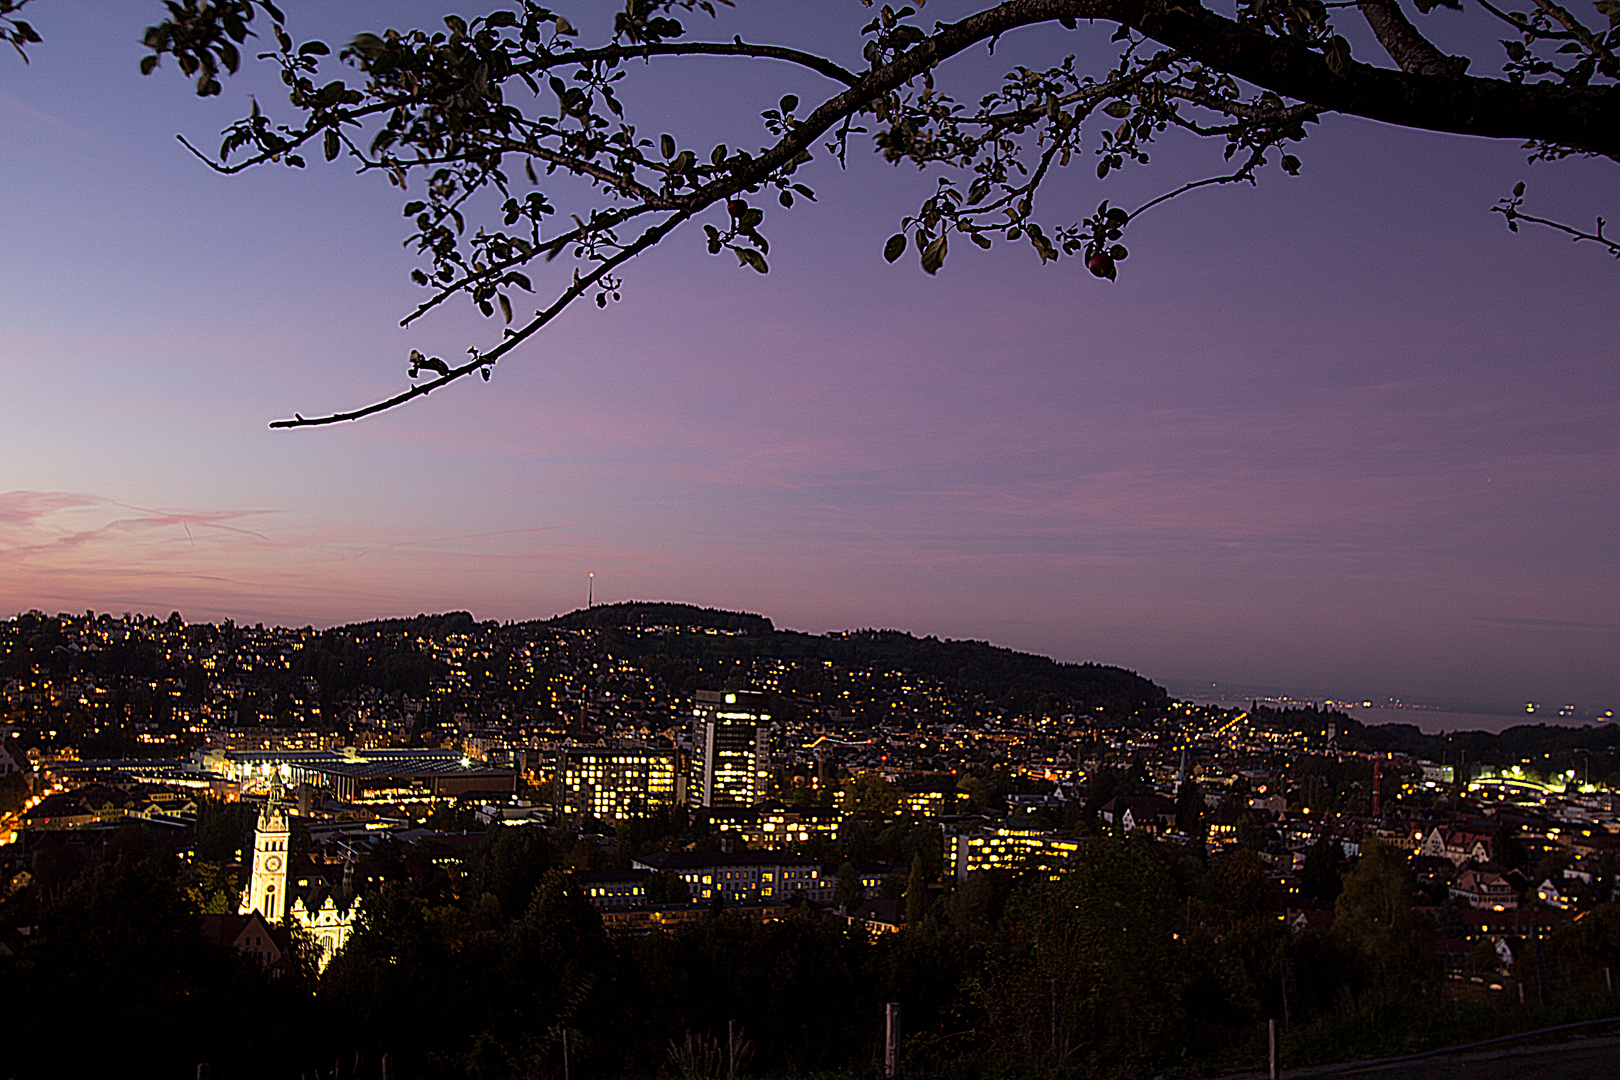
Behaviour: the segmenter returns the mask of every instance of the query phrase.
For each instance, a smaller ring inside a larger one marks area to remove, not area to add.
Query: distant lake
[[[1555,712],[1499,714],[1482,714],[1422,708],[1358,707],[1338,708],[1366,725],[1405,724],[1414,725],[1427,734],[1477,730],[1499,733],[1511,727],[1527,724],[1559,725],[1577,727],[1599,723],[1592,717],[1559,717]],[[1191,694],[1184,698],[1202,704],[1225,708],[1249,708],[1249,698]]]
[[[1498,733],[1514,726],[1542,724],[1578,727],[1597,723],[1591,717],[1560,717],[1554,712],[1503,714],[1483,714],[1452,712],[1429,709],[1373,708],[1354,707],[1342,710],[1366,725],[1412,724],[1427,734],[1474,730]]]

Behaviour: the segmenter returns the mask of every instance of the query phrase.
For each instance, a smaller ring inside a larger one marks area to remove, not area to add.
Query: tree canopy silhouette
[[[216,95],[258,29],[287,89],[291,115],[276,119],[256,102],[203,161],[226,174],[273,162],[299,168],[313,152],[385,175],[403,192],[409,243],[421,258],[412,276],[427,294],[404,325],[458,296],[506,324],[495,341],[470,347],[463,363],[410,352],[408,390],[359,408],[275,421],[273,428],[328,424],[382,412],[473,374],[483,376],[583,296],[603,307],[620,297],[626,265],[684,226],[700,227],[710,254],[732,253],[741,268],[768,273],[764,204],[816,198],[795,172],[820,153],[843,163],[854,141],[868,138],[888,161],[938,169],[937,185],[881,248],[891,263],[912,250],[930,275],[942,268],[952,243],[1027,243],[1042,263],[1078,256],[1097,278],[1116,278],[1127,228],[1154,204],[1203,186],[1255,182],[1269,169],[1298,174],[1307,126],[1332,112],[1414,129],[1521,141],[1534,161],[1620,154],[1620,0],[1565,6],[1556,0],[1414,0],[1422,29],[1398,0],[1236,0],[1230,16],[1191,0],[1003,0],[952,22],[930,22],[915,7],[882,5],[860,30],[864,66],[848,67],[816,52],[728,36],[693,41],[687,23],[734,0],[627,0],[606,40],[587,45],[564,13],[530,0],[518,0],[478,18],[445,15],[442,27],[360,33],[344,47],[294,39],[282,10],[267,0],[170,0],[164,20],[146,29],[143,73],[170,57],[203,95]],[[617,91],[629,65],[696,55],[792,65],[805,75],[804,92],[761,103],[765,142],[745,129],[729,144],[702,146],[637,123]],[[1105,200],[1083,221],[1048,221],[1037,198],[1059,170],[1085,161],[1099,176],[1148,163],[1150,146],[1170,131],[1201,137],[1215,145],[1220,163],[1207,174],[1169,181],[1162,194],[1130,209]],[[1045,68],[1012,60],[1000,87],[970,102],[952,95],[953,60],[1027,26],[1065,41],[1111,33],[1113,61],[1088,71],[1072,56]],[[1505,32],[1498,75],[1473,74],[1488,57],[1450,55],[1431,40],[1429,22],[1461,18]],[[1513,231],[1530,221],[1620,253],[1601,217],[1590,231],[1528,213],[1522,182],[1494,207]],[[0,3],[0,32],[21,52],[39,39],[10,0]],[[1384,55],[1354,56],[1341,20],[1365,22]]]

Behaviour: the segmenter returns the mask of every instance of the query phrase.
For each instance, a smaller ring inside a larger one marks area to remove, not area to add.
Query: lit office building
[[[763,693],[740,691],[717,692],[696,690],[693,709],[691,767],[687,796],[690,804],[707,808],[751,807],[763,802],[768,783],[767,726],[770,720]]]
[[[992,828],[947,837],[947,855],[953,857],[955,873],[959,881],[974,872],[986,870],[1027,871],[1042,873],[1053,880],[1068,869],[1081,847],[1082,841],[1069,836],[1026,829]]]
[[[845,816],[843,811],[832,808],[762,808],[714,810],[708,817],[709,826],[718,832],[739,834],[749,849],[782,848],[809,841],[813,836],[835,841]]]
[[[677,755],[675,751],[643,748],[563,747],[558,750],[552,781],[553,803],[558,814],[593,816],[605,822],[642,817],[659,809],[672,806],[676,800]]]

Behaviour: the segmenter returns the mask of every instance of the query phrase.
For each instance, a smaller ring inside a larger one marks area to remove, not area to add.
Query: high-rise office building
[[[768,784],[767,739],[770,716],[766,711],[765,695],[756,691],[696,691],[694,697],[691,762],[687,798],[691,805],[712,808],[746,807],[763,803]]]
[[[676,796],[677,756],[675,751],[643,748],[565,747],[559,750],[552,782],[554,806],[562,814],[589,814],[607,822],[644,816],[661,808],[673,806]]]

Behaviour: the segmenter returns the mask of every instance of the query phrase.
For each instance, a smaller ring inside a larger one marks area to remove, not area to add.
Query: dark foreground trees
[[[442,26],[360,33],[344,46],[295,39],[281,9],[265,0],[173,0],[164,19],[146,31],[145,73],[170,61],[210,96],[251,48],[279,67],[289,106],[253,107],[202,160],[226,173],[274,162],[301,168],[312,155],[345,160],[400,187],[423,298],[406,325],[458,295],[507,327],[461,363],[410,353],[411,389],[363,408],[275,422],[288,427],[358,419],[492,367],[582,297],[604,306],[618,298],[631,260],[678,231],[699,230],[706,249],[762,274],[769,269],[765,212],[816,197],[798,171],[817,157],[841,162],[868,142],[890,162],[929,169],[936,188],[881,249],[891,262],[911,250],[930,274],[941,269],[953,244],[1026,243],[1042,262],[1078,256],[1097,277],[1116,277],[1128,227],[1153,204],[1202,186],[1255,182],[1268,171],[1297,174],[1308,126],[1332,112],[1428,131],[1516,140],[1538,161],[1620,154],[1620,1],[1415,0],[1415,9],[1397,0],[1241,0],[1222,10],[1183,0],[1007,0],[937,22],[910,6],[879,5],[851,22],[855,64],[782,44],[747,42],[718,28],[712,40],[693,40],[688,30],[733,0],[628,0],[601,41],[587,43],[565,14],[530,0],[515,0],[475,19],[447,13]],[[761,104],[762,129],[740,129],[730,141],[705,146],[638,121],[619,93],[630,65],[663,65],[696,55],[795,68],[801,90]],[[1147,165],[1155,142],[1168,134],[1207,141],[1214,152],[1208,174],[1166,178],[1162,195],[1133,208],[1102,202],[1086,220],[1052,221],[1041,207],[1043,187],[1071,165],[1104,179],[1117,170]],[[1055,66],[1030,65],[1003,36],[1028,27],[1075,49],[1111,42],[1113,59],[1089,69],[1071,55]],[[1008,75],[994,91],[965,101],[952,92],[953,59],[1000,44]],[[1505,177],[1499,211],[1513,230],[1531,221],[1620,252],[1600,220],[1590,230],[1534,216],[1523,187]],[[0,29],[17,48],[41,47],[12,4],[0,4]],[[1478,55],[1451,55],[1433,40],[1461,30],[1469,40],[1493,39]],[[1379,44],[1356,55],[1343,32],[1353,22]]]
[[[1423,1039],[1446,1042],[1613,1006],[1601,974],[1620,960],[1614,907],[1602,906],[1546,943],[1550,1004],[1540,1007],[1534,978],[1522,1016],[1513,993],[1467,1003],[1444,991],[1423,915],[1395,853],[1368,853],[1349,870],[1331,930],[1301,930],[1278,919],[1260,859],[1246,850],[1216,856],[1207,867],[1181,848],[1138,839],[1095,839],[1061,881],[978,873],[933,897],[920,921],[902,933],[873,936],[808,907],[768,924],[723,910],[666,932],[614,938],[556,861],[556,849],[519,845],[507,831],[469,859],[469,874],[395,881],[367,896],[363,929],[317,981],[307,971],[272,977],[247,958],[200,939],[194,899],[173,872],[174,854],[123,839],[56,895],[29,885],[0,905],[10,956],[0,954],[0,1006],[14,1025],[4,1075],[23,1078],[63,1075],[182,1076],[208,1060],[216,1077],[377,1077],[385,1053],[398,1077],[562,1077],[565,1038],[571,1077],[715,1076],[728,1036],[736,1040],[751,1075],[870,1074],[881,1055],[882,1003],[903,1003],[906,1067],[912,1074],[959,1078],[1202,1075],[1261,1061],[1265,1020],[1290,1016],[1290,1046],[1325,1057],[1373,1053]],[[485,886],[525,900],[514,911]]]

